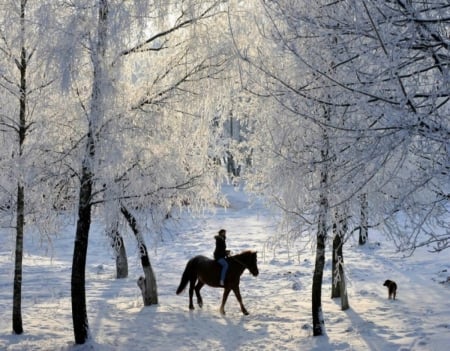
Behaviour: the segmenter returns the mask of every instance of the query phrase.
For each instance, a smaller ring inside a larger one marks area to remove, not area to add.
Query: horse
[[[224,289],[220,311],[221,315],[225,315],[224,307],[231,289],[233,291],[240,305],[241,310],[244,315],[250,314],[246,309],[243,304],[239,286],[240,281],[240,277],[247,268],[254,277],[258,276],[259,272],[257,265],[257,252],[248,250],[236,255],[226,257],[229,265],[225,281],[223,286],[220,285],[220,277],[221,265],[213,259],[200,255],[193,257],[187,262],[186,267],[182,275],[181,281],[176,293],[178,295],[183,292],[189,282],[189,309],[194,311],[193,298],[194,289],[196,294],[198,304],[201,309],[203,302],[200,291],[205,284],[215,288],[223,287]]]

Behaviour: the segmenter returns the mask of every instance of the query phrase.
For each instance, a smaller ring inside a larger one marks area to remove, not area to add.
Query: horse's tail
[[[187,262],[186,267],[182,275],[182,277],[179,286],[176,291],[177,295],[183,292],[189,282],[194,274],[196,274],[196,260],[197,259],[193,258]]]

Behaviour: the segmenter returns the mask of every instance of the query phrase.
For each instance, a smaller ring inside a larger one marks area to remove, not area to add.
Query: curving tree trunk
[[[79,196],[78,211],[78,215],[72,267],[71,286],[72,314],[75,338],[76,344],[83,344],[89,339],[89,327],[86,304],[85,277],[86,260],[91,219],[94,171],[96,144],[100,122],[105,112],[105,96],[104,87],[106,80],[105,60],[108,11],[108,0],[100,0],[98,6],[98,25],[97,40],[95,48],[91,52],[91,56],[93,68],[92,90],[88,120],[88,129],[86,147],[82,165]]]
[[[140,231],[137,224],[135,217],[129,212],[125,206],[121,206],[121,211],[131,228],[138,242],[138,246],[140,251],[141,261],[144,272],[144,277],[139,277],[137,283],[141,291],[143,299],[144,305],[147,306],[155,304],[158,304],[158,299],[156,279],[150,262],[147,249],[144,240]]]
[[[92,178],[92,174],[88,166],[86,161],[83,166],[79,198],[79,206],[73,257],[71,281],[71,290],[72,312],[75,340],[76,344],[84,344],[87,340],[89,336],[89,327],[86,304],[85,277],[85,272],[88,242],[91,219],[91,214]],[[92,136],[88,136],[88,147],[93,153],[93,145]]]
[[[113,248],[115,253],[116,259],[116,278],[119,279],[128,278],[128,263],[124,240],[117,227],[116,227],[111,230],[109,234],[111,238]]]
[[[331,298],[341,298],[341,309],[345,310],[349,308],[348,296],[346,289],[346,283],[344,269],[343,246],[345,236],[347,229],[346,213],[337,208],[334,214],[333,233],[334,231],[332,260],[332,287],[331,289],[332,293]]]

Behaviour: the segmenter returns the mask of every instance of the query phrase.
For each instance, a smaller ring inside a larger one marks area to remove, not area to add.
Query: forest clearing
[[[276,230],[272,214],[259,203],[251,204],[244,192],[224,187],[230,201],[229,209],[217,208],[215,213],[196,219],[187,216],[171,226],[162,242],[149,251],[158,283],[160,301],[158,305],[144,307],[136,279],[142,272],[132,235],[127,236],[131,276],[126,279],[115,279],[115,261],[102,227],[97,225],[89,249],[87,269],[87,300],[92,339],[88,344],[73,346],[70,300],[70,274],[73,239],[70,229],[54,240],[53,257],[39,246],[39,239],[33,234],[34,242],[26,247],[23,287],[25,335],[12,335],[9,317],[0,320],[0,349],[10,351],[66,351],[85,350],[108,351],[131,350],[270,350],[313,350],[446,351],[450,341],[450,264],[447,255],[418,250],[412,257],[402,258],[385,239],[371,233],[368,245],[361,248],[353,237],[344,248],[350,309],[341,312],[339,299],[330,299],[331,277],[329,251],[325,270],[323,300],[326,335],[314,339],[311,328],[311,282],[315,256],[310,246],[299,243],[289,245],[289,252],[285,245],[270,247],[269,240]],[[175,292],[188,259],[198,254],[211,257],[214,246],[214,236],[220,228],[227,228],[230,249],[235,253],[248,249],[257,249],[260,274],[256,279],[247,271],[242,275],[241,288],[243,300],[250,314],[243,317],[233,293],[228,298],[225,317],[220,314],[221,289],[202,288],[204,307],[189,311],[187,290],[178,297]],[[0,258],[0,316],[10,316],[12,258],[7,248],[12,244],[2,235]],[[397,281],[399,287],[396,301],[388,300],[387,290],[382,284],[387,277]]]

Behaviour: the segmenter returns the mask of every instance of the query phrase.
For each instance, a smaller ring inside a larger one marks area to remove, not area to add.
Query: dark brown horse
[[[195,289],[198,306],[202,308],[203,302],[200,293],[201,288],[206,284],[212,287],[221,287],[219,284],[221,265],[214,260],[200,255],[189,260],[183,273],[180,284],[175,294],[180,294],[186,287],[189,282],[189,309],[194,310],[193,299],[193,293]],[[248,269],[252,275],[256,277],[259,273],[257,265],[257,253],[254,251],[243,251],[245,252],[226,258],[229,266],[224,284],[224,291],[222,301],[220,308],[220,313],[225,314],[224,306],[231,290],[233,291],[240,305],[242,311],[245,316],[249,314],[243,305],[239,287],[240,277],[243,273],[245,269]]]

